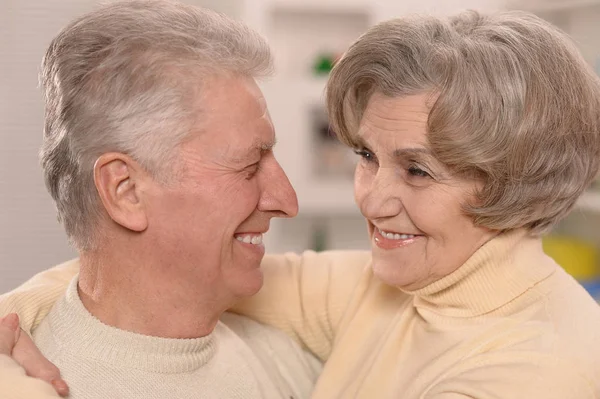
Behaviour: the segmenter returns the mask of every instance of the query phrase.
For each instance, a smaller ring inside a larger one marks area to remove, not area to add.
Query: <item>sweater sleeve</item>
[[[51,385],[42,380],[27,376],[24,370],[12,359],[8,356],[4,355],[0,355],[0,397],[3,399],[49,399],[60,398]]]
[[[79,260],[75,259],[40,273],[36,275],[22,285],[11,291],[0,296],[0,317],[13,312],[19,314],[21,328],[30,334],[45,317],[50,311],[54,304],[65,292],[69,283],[79,271]]]
[[[429,399],[529,399],[533,398],[556,399],[600,399],[600,392],[595,392],[591,377],[592,373],[597,373],[597,370],[589,370],[589,374],[572,364],[553,358],[540,359],[534,354],[523,353],[513,356],[512,360],[492,361],[479,362],[461,370],[436,384],[424,398]]]
[[[308,251],[302,254],[268,255],[263,260],[264,285],[258,294],[239,303],[231,311],[244,315],[263,323],[280,329],[299,342],[322,361],[326,361],[331,351],[332,345],[344,314],[357,290],[361,289],[361,277],[370,264],[371,258],[370,252],[362,251],[330,251],[317,253]]]

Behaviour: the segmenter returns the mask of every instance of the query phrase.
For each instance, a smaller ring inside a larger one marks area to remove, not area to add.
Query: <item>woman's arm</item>
[[[18,365],[10,356],[12,351],[19,336],[18,319],[12,315],[10,317],[0,318],[0,397],[4,399],[49,399],[60,398],[53,386],[46,382],[26,375],[25,370]],[[64,394],[69,393],[66,390]]]
[[[359,282],[365,270],[369,267],[371,259],[370,251],[331,251],[319,253],[309,251],[302,254],[266,255],[261,265],[264,275],[264,286],[258,294],[242,301],[231,310],[282,330],[299,341],[306,348],[323,360],[327,359],[340,322],[355,291],[361,289]],[[18,288],[0,297],[0,316],[13,312],[18,313],[21,318],[21,327],[30,334],[49,312],[58,298],[64,294],[68,284],[79,271],[79,260],[73,260],[38,274]]]
[[[262,263],[262,268],[264,275],[264,285],[258,294],[242,301],[230,310],[282,330],[299,342],[323,361],[327,360],[341,320],[350,303],[353,296],[362,289],[361,278],[371,262],[371,253],[366,251],[330,251],[318,253],[308,251],[300,255],[291,253],[283,255],[266,255]]]
[[[75,259],[40,273],[36,275],[19,287],[11,291],[0,296],[0,316],[4,316],[10,313],[16,313],[19,315],[22,329],[30,334],[34,330],[50,311],[54,304],[65,292],[69,283],[79,271],[79,260]]]

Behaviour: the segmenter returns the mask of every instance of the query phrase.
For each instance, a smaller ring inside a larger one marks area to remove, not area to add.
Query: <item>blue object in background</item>
[[[594,280],[585,282],[581,282],[582,286],[589,292],[591,296],[597,300],[600,304],[600,279],[596,279],[598,280]]]

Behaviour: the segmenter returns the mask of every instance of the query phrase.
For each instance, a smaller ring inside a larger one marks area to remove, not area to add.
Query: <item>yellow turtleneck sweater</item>
[[[600,399],[600,308],[586,292],[542,251],[540,240],[528,237],[522,230],[501,235],[483,246],[457,271],[418,291],[406,292],[385,285],[372,275],[369,253],[347,251],[267,256],[264,261],[265,285],[259,294],[239,305],[235,311],[284,330],[327,363],[312,396],[319,399],[349,398],[460,399]],[[0,314],[17,310],[29,328],[44,318],[50,305],[65,288],[65,281],[76,272],[76,264],[43,273],[23,286],[0,299]]]

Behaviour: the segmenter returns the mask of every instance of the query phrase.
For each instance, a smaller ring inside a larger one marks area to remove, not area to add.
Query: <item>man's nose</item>
[[[258,207],[259,211],[274,213],[273,217],[283,217],[288,218],[295,217],[298,212],[298,202],[296,193],[291,184],[286,174],[273,155],[271,154],[269,158],[264,161],[263,168],[261,175],[261,196]]]

